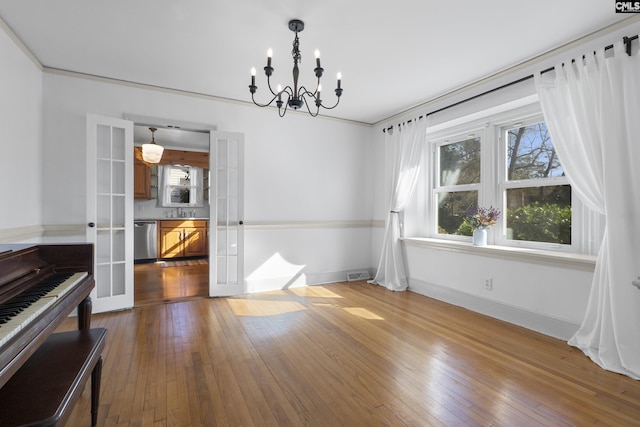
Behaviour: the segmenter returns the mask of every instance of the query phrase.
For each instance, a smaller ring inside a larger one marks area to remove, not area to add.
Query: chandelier
[[[317,79],[316,87],[314,91],[310,91],[303,86],[298,86],[299,70],[298,66],[301,62],[301,53],[299,47],[299,40],[298,33],[304,30],[304,24],[301,20],[295,19],[288,22],[289,29],[295,33],[292,52],[293,62],[293,86],[287,86],[283,89],[281,85],[278,85],[276,91],[273,90],[270,79],[275,69],[271,66],[272,56],[272,51],[270,48],[267,53],[267,64],[264,68],[265,73],[269,90],[273,96],[269,102],[265,104],[261,104],[256,101],[254,96],[258,87],[255,84],[256,68],[251,68],[251,84],[249,88],[252,98],[253,103],[260,107],[266,107],[271,105],[275,101],[280,118],[284,116],[288,108],[295,110],[301,109],[305,105],[310,115],[314,117],[318,115],[321,107],[325,109],[334,109],[339,103],[343,90],[341,87],[341,73],[337,73],[337,86],[335,92],[337,99],[335,105],[328,107],[324,105],[321,96],[322,87],[320,81],[324,71],[320,64],[320,57],[318,49],[315,52],[316,62],[315,75]],[[315,112],[311,110],[310,103],[314,103],[316,107]]]

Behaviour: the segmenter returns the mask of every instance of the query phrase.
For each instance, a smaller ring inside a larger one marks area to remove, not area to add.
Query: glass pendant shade
[[[164,149],[163,147],[155,143],[148,143],[142,145],[142,156],[144,161],[148,163],[158,163],[161,159]]]
[[[154,132],[158,129],[154,128],[149,128],[152,133],[152,138],[151,142],[142,145],[142,157],[145,162],[150,163],[158,163],[161,159],[164,149],[163,147],[155,143],[154,136]]]

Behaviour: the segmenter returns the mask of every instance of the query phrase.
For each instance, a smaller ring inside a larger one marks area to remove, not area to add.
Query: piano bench
[[[0,390],[0,426],[16,426],[20,425],[39,426],[62,426],[72,411],[75,403],[82,393],[86,383],[91,375],[91,412],[92,426],[96,426],[99,401],[99,396],[102,365],[102,354],[105,344],[106,328],[97,328],[84,330],[64,332],[51,334],[47,339],[27,361]]]

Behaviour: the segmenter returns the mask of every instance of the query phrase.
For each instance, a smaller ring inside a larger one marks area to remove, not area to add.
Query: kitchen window
[[[201,207],[203,204],[203,169],[190,166],[171,165],[160,167],[160,181],[161,195],[160,206],[169,207]]]

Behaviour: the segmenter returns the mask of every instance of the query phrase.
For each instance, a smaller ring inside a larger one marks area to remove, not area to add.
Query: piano
[[[0,244],[0,389],[4,386],[9,380],[57,328],[70,313],[77,308],[78,318],[78,329],[90,329],[91,301],[89,295],[94,286],[93,271],[93,244]]]

